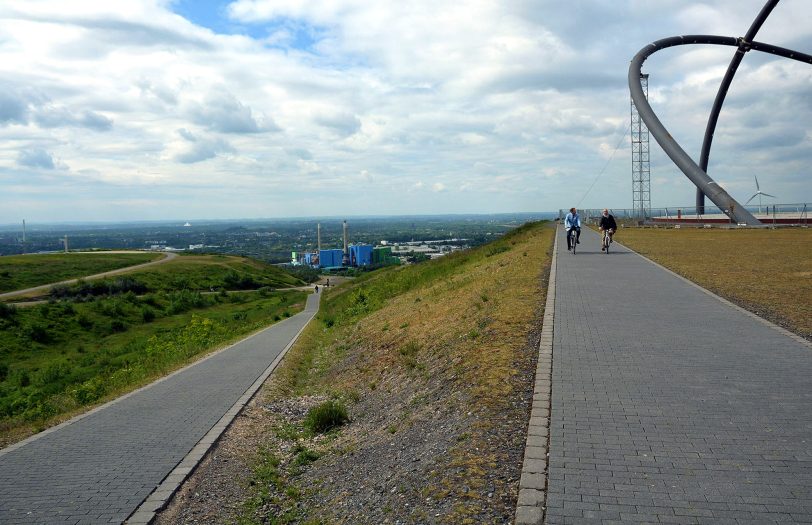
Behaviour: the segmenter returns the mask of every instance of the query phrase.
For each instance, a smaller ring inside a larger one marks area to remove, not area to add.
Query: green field
[[[304,305],[306,293],[298,290],[273,291],[268,285],[299,285],[300,281],[276,267],[241,257],[198,256],[184,257],[125,276],[79,284],[75,288],[102,285],[105,294],[71,296],[67,299],[22,308],[0,302],[0,445],[7,444],[88,406],[112,397],[160,376],[208,350],[222,345],[300,311]],[[195,288],[221,287],[225,284],[263,287],[255,291],[203,293]],[[148,288],[140,293],[131,290],[133,282]]]
[[[797,228],[765,229],[650,229],[628,228],[619,230],[616,240],[708,289],[740,305],[788,328],[808,338],[812,338],[812,230]]]
[[[27,255],[4,256],[0,258],[0,293],[33,287],[105,272],[133,265],[149,262],[161,258],[162,254],[150,253],[65,253],[61,254]]]
[[[201,291],[237,290],[254,290],[265,287],[276,288],[286,288],[300,286],[305,283],[279,267],[249,258],[219,255],[190,255],[178,257],[163,264],[132,272],[125,275],[79,283],[73,285],[56,287],[50,292],[53,297],[69,297],[98,296],[116,292],[132,291],[138,294],[149,292],[180,290]]]
[[[242,257],[219,255],[183,255],[170,262],[147,270],[133,272],[129,276],[143,283],[152,291],[176,289],[207,290],[220,288],[229,290],[254,289],[266,286],[276,288],[300,286],[303,282],[276,266],[253,259]]]

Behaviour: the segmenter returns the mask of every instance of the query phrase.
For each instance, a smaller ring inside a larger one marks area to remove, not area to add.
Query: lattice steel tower
[[[631,100],[631,133],[632,167],[633,209],[642,218],[649,217],[651,208],[650,188],[649,130],[640,117],[633,100]],[[641,85],[646,98],[648,97],[648,74],[640,74]]]

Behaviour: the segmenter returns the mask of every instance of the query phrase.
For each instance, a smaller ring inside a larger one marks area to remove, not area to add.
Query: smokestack
[[[343,251],[344,251],[342,260],[342,264],[346,266],[349,264],[348,240],[348,229],[347,222],[345,219],[343,222]]]
[[[69,253],[68,237],[66,234],[64,237],[64,249],[65,253]]]
[[[23,227],[23,236],[22,241],[23,245],[22,250],[23,248],[23,254],[27,253],[26,252],[26,223],[24,219],[23,219],[22,223]]]
[[[317,250],[320,251],[321,251],[321,242],[320,227],[320,223],[317,223]]]

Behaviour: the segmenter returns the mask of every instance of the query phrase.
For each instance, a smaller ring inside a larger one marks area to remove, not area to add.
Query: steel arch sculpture
[[[753,37],[767,18],[779,0],[768,0],[744,37],[739,38],[710,35],[691,35],[670,37],[658,40],[640,50],[632,59],[628,75],[628,80],[631,96],[641,118],[664,151],[680,169],[697,187],[697,207],[704,206],[704,194],[735,222],[750,225],[761,225],[760,221],[749,212],[713,180],[707,173],[707,166],[713,135],[721,108],[731,82],[745,53],[751,50],[759,51],[812,64],[812,55],[807,54],[768,44],[754,41]],[[655,52],[665,48],[690,44],[703,44],[724,45],[738,48],[729,66],[716,97],[708,122],[699,166],[670,135],[650,106],[643,92],[640,81],[643,62]]]

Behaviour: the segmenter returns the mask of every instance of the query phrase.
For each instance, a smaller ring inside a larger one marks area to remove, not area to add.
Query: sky
[[[454,0],[235,0],[107,0],[4,0],[0,5],[0,222],[104,221],[551,211],[572,206],[627,208],[632,206],[628,73],[629,59],[649,42],[669,36],[696,33],[743,36],[764,1],[760,0],[687,1],[683,0]],[[812,202],[812,66],[751,52],[745,57],[722,112],[711,155],[709,174],[741,202],[755,193],[754,175],[778,203]],[[660,51],[646,61],[651,104],[671,134],[697,159],[709,108],[734,49],[726,47],[686,46]],[[810,53],[812,49],[812,1],[783,0],[760,31],[757,40]],[[695,190],[651,138],[651,199],[654,206],[691,205]]]

